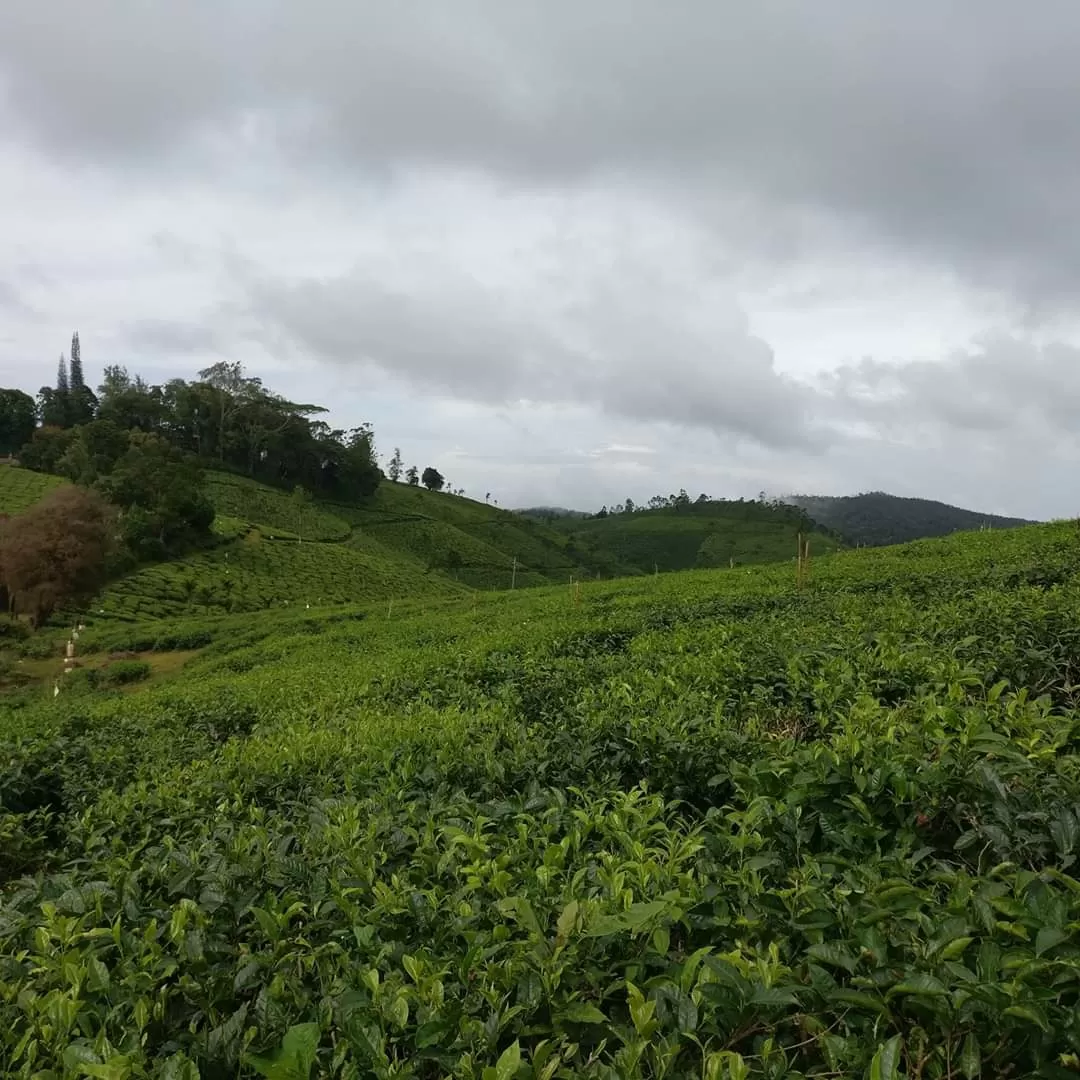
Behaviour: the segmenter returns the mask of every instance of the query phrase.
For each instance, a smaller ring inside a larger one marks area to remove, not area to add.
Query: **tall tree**
[[[144,431],[157,431],[162,425],[164,420],[161,388],[148,385],[140,376],[131,377],[126,369],[117,365],[105,366],[102,383],[98,387],[98,403],[97,414],[99,418],[112,420],[124,429],[138,428]]]
[[[400,448],[395,447],[394,454],[388,465],[388,475],[391,481],[398,482],[402,476],[403,464]]]
[[[70,374],[69,380],[70,422],[76,425],[90,422],[94,418],[97,402],[96,397],[85,383],[81,358],[81,350],[78,332],[73,333],[71,345]]]
[[[78,331],[73,334],[71,343],[70,376],[69,382],[71,391],[76,391],[85,386],[81,357],[81,351]]]
[[[217,457],[223,461],[225,457],[227,425],[246,401],[251,400],[261,388],[261,380],[245,377],[240,361],[221,361],[199,371],[200,380],[215,392],[217,421]]]
[[[67,427],[71,426],[71,397],[68,370],[65,356],[60,354],[55,388],[42,387],[38,396],[38,410],[43,426]]]
[[[37,413],[43,428],[63,428],[66,424],[67,415],[66,402],[66,396],[59,393],[54,387],[44,386],[39,389],[37,400]]]
[[[37,423],[37,409],[33,398],[18,389],[0,389],[0,455],[15,455],[33,436]]]

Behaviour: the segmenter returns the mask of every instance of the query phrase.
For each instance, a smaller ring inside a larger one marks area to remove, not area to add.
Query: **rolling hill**
[[[785,501],[800,507],[817,523],[836,533],[851,545],[878,546],[946,535],[954,532],[983,528],[1010,528],[1034,523],[1028,520],[981,513],[926,499],[900,497],[881,492],[872,492],[853,496],[839,497],[804,495],[785,496]]]
[[[215,545],[163,563],[144,565],[110,584],[91,605],[96,616],[132,621],[198,613],[251,612],[299,605],[315,607],[347,603],[449,598],[478,589],[522,588],[584,578],[626,576],[635,570],[593,549],[578,549],[567,535],[530,520],[469,499],[385,481],[371,498],[352,504],[305,499],[233,474],[209,472],[204,485],[217,510]]]
[[[551,526],[566,533],[575,551],[602,550],[643,573],[783,561],[795,558],[798,533],[809,532],[812,556],[836,551],[839,541],[825,530],[817,528],[791,508],[750,501],[707,500],[677,508],[667,507],[579,519],[566,517],[554,519]]]
[[[593,517],[562,515],[543,521],[466,498],[385,480],[371,497],[352,503],[302,497],[231,473],[208,472],[204,486],[217,511],[213,544],[167,562],[143,565],[111,583],[91,605],[96,616],[127,621],[173,617],[188,613],[242,613],[290,607],[451,598],[471,591],[530,587],[587,579],[634,576],[654,572],[790,561],[795,555],[797,534],[809,533],[812,556],[832,553],[840,545],[836,535],[815,526],[795,507],[751,501],[711,501]],[[63,481],[16,467],[0,470],[0,512],[17,512]]]

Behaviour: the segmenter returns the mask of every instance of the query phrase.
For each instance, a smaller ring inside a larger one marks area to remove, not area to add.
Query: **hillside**
[[[20,513],[35,503],[54,488],[66,482],[62,478],[39,473],[11,464],[0,462],[0,515],[11,515]]]
[[[801,591],[788,564],[679,574],[447,598],[437,603],[168,619],[125,627],[88,620],[76,673],[60,677],[62,637],[31,638],[22,657],[24,689],[2,699],[0,813],[0,1069],[5,1075],[208,1076],[614,1077],[1058,1076],[1074,1045],[1080,781],[1075,765],[1080,548],[1071,524],[971,534],[822,559]]]
[[[610,514],[583,519],[557,518],[551,524],[567,535],[576,550],[604,550],[641,572],[668,571],[786,561],[795,558],[799,531],[809,531],[812,556],[832,553],[839,547],[836,539],[785,508],[756,502],[708,500],[676,508],[671,507]]]
[[[916,539],[948,535],[954,532],[987,527],[997,529],[1010,528],[1033,523],[1029,520],[979,513],[932,500],[900,497],[881,492],[873,492],[853,496],[839,497],[800,495],[785,496],[785,501],[802,507],[814,521],[840,535],[851,545],[878,546],[905,542]]]
[[[209,473],[204,486],[218,510],[216,545],[166,562],[143,566],[108,586],[91,606],[98,614],[130,620],[171,616],[187,612],[249,612],[292,605],[313,606],[455,596],[473,589],[521,588],[634,571],[612,559],[577,551],[565,535],[502,510],[464,498],[385,481],[373,495],[354,505],[304,498],[231,474]]]

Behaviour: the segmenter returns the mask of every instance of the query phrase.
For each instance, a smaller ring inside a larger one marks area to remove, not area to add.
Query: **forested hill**
[[[932,500],[900,497],[882,492],[871,492],[853,496],[837,497],[809,495],[789,495],[784,501],[801,507],[814,521],[842,537],[847,543],[874,546],[894,544],[922,538],[942,536],[959,531],[983,528],[1009,528],[1033,523],[1029,520],[981,513]]]
[[[632,503],[583,519],[563,516],[549,521],[550,527],[568,534],[575,551],[603,551],[644,573],[784,561],[795,558],[799,533],[809,537],[812,555],[828,554],[838,547],[838,539],[813,523],[799,507],[774,501],[697,499],[692,501],[683,492],[676,496],[655,496],[648,507],[634,507]]]

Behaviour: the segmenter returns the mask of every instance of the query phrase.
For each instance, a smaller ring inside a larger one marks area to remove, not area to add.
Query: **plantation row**
[[[420,598],[402,605],[87,627],[86,648],[203,648],[176,680],[138,691],[79,690],[9,705],[0,771],[3,902],[0,906],[0,1069],[11,1076],[540,1077],[981,1077],[1074,1075],[1080,1047],[1080,898],[1076,692],[1080,679],[1080,538],[1062,524],[842,554],[816,564],[801,591],[790,566],[700,572],[501,594]]]
[[[61,478],[33,472],[10,464],[0,463],[0,514],[17,514],[27,509],[43,497],[51,490],[64,482]]]

